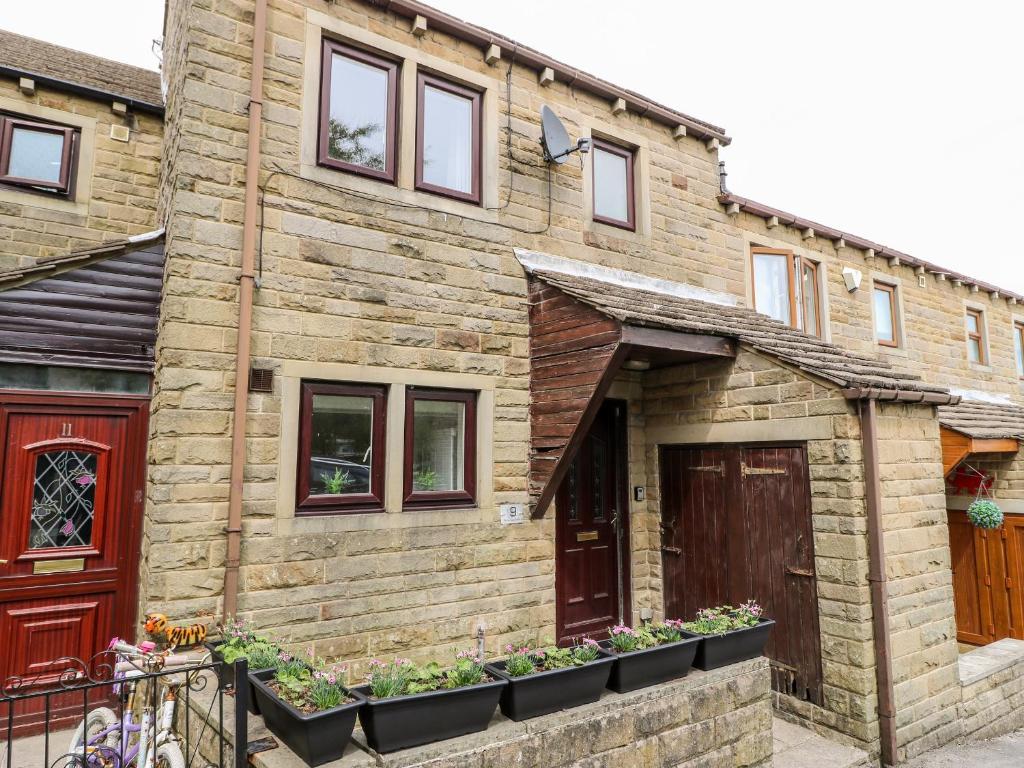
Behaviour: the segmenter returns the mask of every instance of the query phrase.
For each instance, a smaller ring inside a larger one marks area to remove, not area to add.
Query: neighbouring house
[[[1024,659],[1011,639],[1024,640],[1023,297],[895,250],[732,194],[718,161],[725,131],[412,0],[209,3],[169,0],[165,22],[162,100],[158,76],[22,38],[0,50],[3,125],[47,137],[38,150],[80,159],[62,178],[75,188],[6,178],[14,143],[0,143],[0,466],[2,470],[0,561],[0,635],[18,639],[2,675],[63,652],[82,654],[154,609],[181,621],[243,615],[282,641],[350,661],[358,674],[375,655],[439,656],[482,635],[490,654],[510,643],[602,633],[613,622],[693,615],[699,607],[756,598],[779,623],[768,649],[775,708],[894,763],[957,738],[1022,726]],[[540,108],[547,105],[588,148],[560,164],[544,158]],[[995,496],[1008,514],[1002,530],[984,533],[966,524],[962,509],[980,493]],[[30,651],[38,614],[57,615],[54,641]],[[999,645],[990,668],[963,649]]]

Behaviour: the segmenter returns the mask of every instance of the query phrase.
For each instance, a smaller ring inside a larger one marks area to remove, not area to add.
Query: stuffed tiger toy
[[[160,613],[146,613],[144,628],[149,635],[164,637],[168,645],[177,648],[189,647],[203,643],[207,636],[207,627],[203,624],[195,624],[188,626],[176,626],[169,624],[167,617]]]

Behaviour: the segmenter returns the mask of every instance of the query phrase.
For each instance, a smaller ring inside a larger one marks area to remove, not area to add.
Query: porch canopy
[[[737,346],[742,344],[843,389],[848,397],[878,396],[884,399],[934,404],[956,402],[947,389],[922,382],[919,377],[893,369],[887,362],[840,348],[737,304],[736,297],[626,271],[608,268],[516,248],[516,256],[528,274],[531,374],[531,434],[529,484],[534,518],[544,514],[588,430],[616,374],[624,367],[640,370],[707,359],[735,357]]]
[[[1020,443],[1024,438],[1024,407],[1010,402],[1006,399],[994,396],[985,397],[983,393],[965,392],[959,404],[943,406],[938,409],[940,425],[944,474],[948,477],[960,462],[972,454],[987,453],[1016,453],[1020,448]]]

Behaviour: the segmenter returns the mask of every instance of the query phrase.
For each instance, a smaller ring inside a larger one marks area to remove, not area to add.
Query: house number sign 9
[[[525,522],[525,505],[520,503],[503,503],[499,505],[500,521],[502,525],[519,524]]]

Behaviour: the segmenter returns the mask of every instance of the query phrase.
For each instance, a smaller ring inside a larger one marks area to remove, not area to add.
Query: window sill
[[[306,518],[329,517],[384,513],[386,510],[383,505],[378,504],[376,505],[362,505],[346,507],[308,507],[306,508],[296,507],[294,513],[294,518]]]

